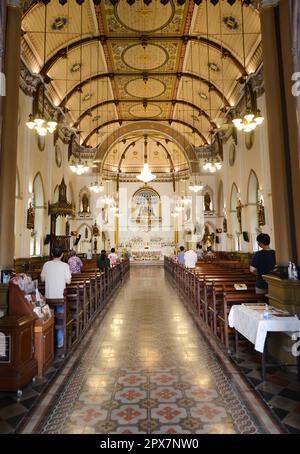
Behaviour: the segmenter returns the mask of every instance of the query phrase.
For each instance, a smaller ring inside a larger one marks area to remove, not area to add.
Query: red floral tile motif
[[[207,422],[218,422],[227,417],[226,413],[223,407],[218,406],[211,404],[204,404],[202,405],[198,405],[192,409],[191,410],[191,415],[196,418],[200,418],[202,421]]]
[[[178,422],[182,419],[187,417],[187,414],[185,409],[174,404],[165,405],[161,404],[156,408],[152,410],[151,411],[151,417],[159,419],[162,423],[170,422],[174,422],[174,423]]]
[[[112,410],[111,417],[112,420],[116,420],[120,424],[127,424],[129,423],[134,424],[141,420],[146,418],[147,416],[147,410],[142,408],[138,407],[138,405],[131,406],[131,405],[126,406],[124,405],[118,409]]]
[[[139,390],[139,388],[125,388],[124,390],[116,392],[115,396],[115,400],[125,403],[137,403],[146,398],[147,397],[147,393],[143,390]]]
[[[190,398],[200,402],[206,402],[211,401],[219,397],[216,391],[212,389],[208,389],[194,388],[190,390],[186,390],[186,396]]]
[[[137,411],[132,408],[126,408],[126,410],[122,410],[121,412],[117,413],[117,416],[119,416],[127,421],[130,421],[140,415],[140,412]]]
[[[147,377],[142,375],[134,374],[130,374],[119,378],[118,383],[122,384],[126,386],[130,386],[134,385],[137,386],[147,382]]]
[[[179,381],[179,377],[177,376],[172,375],[168,374],[158,374],[151,376],[150,380],[152,383],[156,383],[158,385],[162,385],[171,384],[175,382]]]
[[[175,402],[179,399],[181,399],[183,395],[182,392],[171,387],[162,387],[155,389],[150,392],[151,398],[158,400],[158,402]]]

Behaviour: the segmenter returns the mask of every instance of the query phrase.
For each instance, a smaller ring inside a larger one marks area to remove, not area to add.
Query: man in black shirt
[[[275,251],[270,248],[270,235],[261,233],[257,237],[256,239],[261,250],[255,253],[252,259],[250,270],[253,273],[257,274],[256,285],[256,294],[266,294],[268,290],[268,285],[266,281],[262,277],[262,275],[267,274],[273,270],[276,264],[276,260]]]

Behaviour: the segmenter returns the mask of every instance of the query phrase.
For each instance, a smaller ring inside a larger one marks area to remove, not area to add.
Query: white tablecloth
[[[230,327],[234,328],[252,343],[254,344],[256,350],[262,353],[263,352],[266,339],[268,332],[300,332],[300,322],[297,316],[285,317],[278,317],[274,316],[268,319],[263,319],[263,311],[256,311],[248,306],[240,305],[233,305],[229,313],[228,322]]]

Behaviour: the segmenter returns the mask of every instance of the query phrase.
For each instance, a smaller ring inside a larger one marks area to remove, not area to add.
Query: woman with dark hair
[[[100,271],[107,271],[110,267],[110,259],[108,258],[105,250],[102,250],[99,257],[98,256],[97,263],[97,267],[98,267]]]

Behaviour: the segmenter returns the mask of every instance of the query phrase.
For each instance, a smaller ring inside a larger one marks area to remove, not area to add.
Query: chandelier
[[[103,184],[101,183],[99,184],[96,180],[95,182],[90,184],[89,189],[91,192],[98,193],[103,192],[104,188]]]
[[[264,118],[261,114],[260,110],[257,107],[256,97],[252,90],[251,83],[247,80],[246,59],[245,42],[244,19],[244,14],[243,3],[241,3],[242,29],[243,55],[243,60],[244,74],[241,79],[242,83],[244,82],[244,93],[246,108],[246,114],[242,117],[238,116],[232,120],[233,123],[237,130],[242,131],[246,133],[255,130],[257,126],[263,124]]]
[[[208,171],[211,173],[215,173],[216,171],[221,169],[222,168],[222,164],[221,161],[213,159],[205,161],[205,162],[203,166],[203,170]]]
[[[35,130],[37,134],[41,136],[45,136],[48,134],[52,134],[55,130],[57,126],[57,122],[52,120],[48,121],[44,118],[43,119],[43,115],[38,115],[35,119],[32,114],[29,114],[29,119],[26,123],[27,127],[31,130]],[[44,93],[43,96],[44,98]],[[43,102],[44,104],[44,99]]]
[[[74,159],[69,166],[70,170],[78,175],[81,175],[89,171],[89,165],[88,167],[87,163],[83,163],[79,157],[78,163],[77,161],[76,163]]]
[[[42,113],[38,112],[36,115],[30,114],[29,119],[26,123],[27,127],[31,130],[35,130],[39,136],[45,136],[54,132],[58,124],[55,120],[47,120],[45,117],[45,82],[42,82],[39,86],[36,94],[35,103],[35,112],[39,111],[40,90],[42,85]],[[47,21],[47,4],[45,4],[44,30],[44,65],[45,67],[46,53],[46,43]]]
[[[152,173],[147,162],[147,136],[145,136],[144,145],[144,163],[143,168],[140,174],[136,176],[137,179],[144,182],[145,183],[147,183],[154,180],[156,177],[156,175],[152,174]]]
[[[239,131],[250,132],[254,130],[257,126],[262,124],[264,120],[264,118],[261,114],[260,110],[257,110],[256,116],[248,107],[246,114],[242,117],[238,117],[233,119],[232,121],[235,126]]]
[[[203,184],[202,186],[201,181],[199,185],[195,179],[194,183],[190,183],[189,187],[188,187],[190,191],[194,192],[195,193],[196,193],[202,190],[203,188]]]

